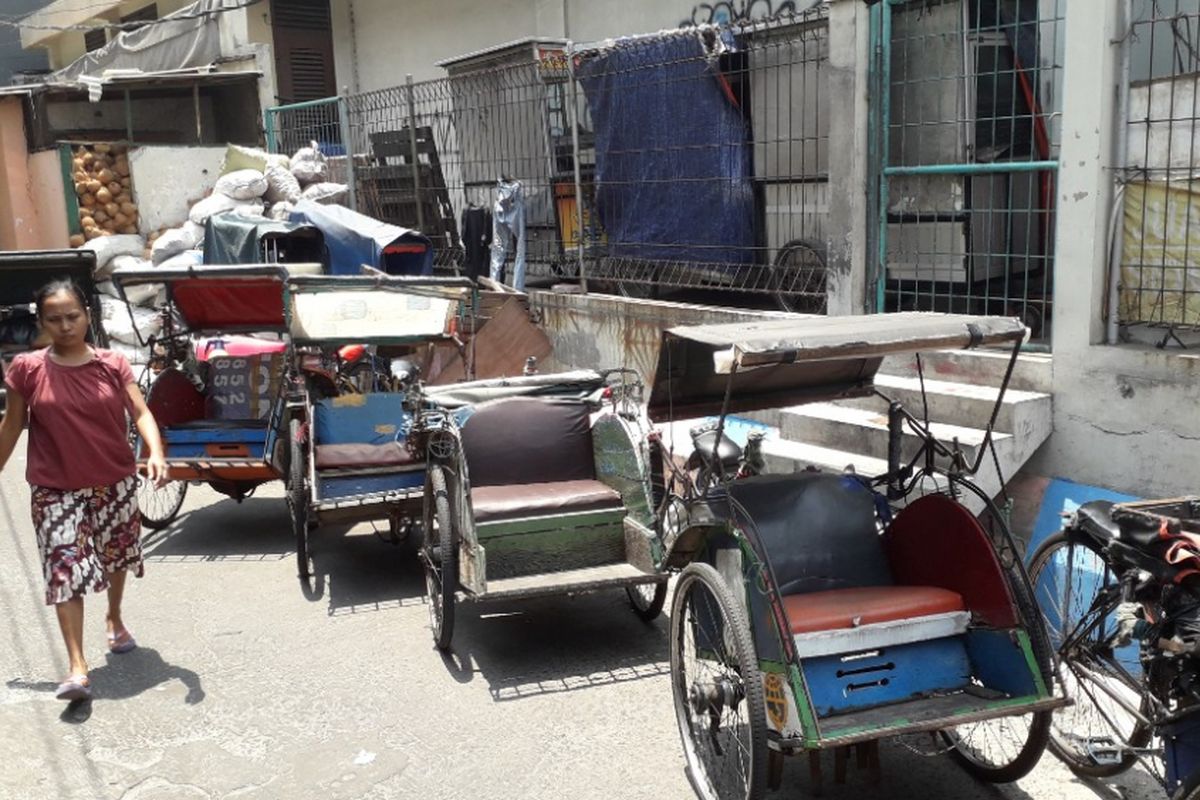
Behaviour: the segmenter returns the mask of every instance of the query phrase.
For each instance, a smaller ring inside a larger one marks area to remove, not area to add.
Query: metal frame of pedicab
[[[709,487],[697,487],[677,469],[664,499],[659,516],[665,556],[659,568],[681,570],[672,603],[671,658],[672,692],[691,785],[702,799],[758,798],[781,781],[782,756],[807,752],[819,792],[821,750],[838,749],[838,773],[843,770],[848,746],[859,747],[859,762],[878,768],[876,744],[883,737],[930,732],[978,778],[999,782],[1013,781],[1030,771],[1045,748],[1050,712],[1067,701],[1054,695],[1049,643],[1020,555],[1002,516],[972,480],[991,444],[992,429],[1026,330],[1017,319],[907,313],[678,328],[665,331],[647,413],[656,422],[718,413],[718,437],[729,413],[763,411],[803,403],[879,395],[872,382],[884,356],[932,349],[1011,346],[1011,360],[977,457],[969,462],[956,445],[938,442],[927,423],[889,400],[889,473],[870,480],[846,475],[827,477],[870,489],[876,508],[868,513],[884,544],[900,523],[885,528],[878,515],[881,504],[890,511],[936,474],[950,494],[918,498],[897,514],[907,532],[933,509],[956,522],[920,530],[932,551],[969,543],[993,590],[1008,598],[989,619],[1000,620],[1010,610],[1008,623],[994,625],[973,607],[967,625],[942,630],[964,638],[963,646],[991,647],[995,658],[1013,671],[1005,680],[971,656],[969,682],[957,687],[927,688],[875,705],[824,699],[893,683],[892,693],[903,689],[903,666],[906,621],[846,628],[793,636],[774,565],[786,553],[765,551],[760,525],[737,500],[747,490],[723,477]],[[976,735],[996,736],[992,721],[1008,732],[1012,717],[1028,715],[1028,726],[1014,725],[1014,755],[989,756],[977,744]],[[730,731],[745,731],[745,743],[732,765],[735,787],[723,787],[719,768],[731,745]],[[696,586],[706,591],[718,616],[706,624],[720,635],[708,634],[694,618]],[[957,498],[973,496],[989,509],[993,528],[989,534]],[[684,651],[691,636],[697,667],[712,671],[690,682]],[[904,429],[916,434],[921,447],[906,460],[900,442]],[[809,471],[791,476],[765,476],[748,481],[817,481]],[[786,518],[786,536],[796,536],[795,518]],[[912,636],[912,647],[928,643]]]
[[[439,649],[449,649],[454,631],[455,605],[462,600],[477,603],[558,595],[570,595],[625,588],[636,615],[648,622],[661,614],[668,577],[656,568],[662,553],[655,530],[647,436],[649,429],[642,408],[642,381],[632,370],[621,368],[602,372],[582,371],[478,382],[430,390],[423,424],[428,460],[424,513],[425,540],[420,554],[425,569],[433,638]],[[590,430],[596,479],[620,494],[623,508],[535,515],[477,525],[472,506],[469,471],[461,439],[461,425],[477,402],[539,396],[554,399],[568,398],[591,404]],[[511,542],[528,535],[535,568],[523,574],[488,579],[488,547],[504,539]],[[620,539],[624,558],[568,567],[563,553],[578,548],[570,537],[582,530]],[[497,537],[489,538],[479,535],[484,527]]]
[[[412,417],[405,409],[409,392],[420,393],[419,382],[399,391],[341,395],[318,399],[305,378],[299,361],[301,348],[335,349],[348,343],[375,347],[408,346],[454,341],[464,314],[472,314],[476,303],[474,282],[460,278],[392,276],[367,268],[361,276],[298,276],[287,279],[283,302],[290,344],[291,371],[284,414],[288,445],[283,474],[297,552],[298,571],[302,581],[311,577],[310,530],[323,523],[389,519],[395,541],[401,539],[395,531],[418,520],[423,506],[425,475],[423,450],[410,446],[407,440],[412,432]],[[316,455],[316,403],[321,402],[331,426],[339,415],[343,420],[380,394],[397,395],[396,418],[376,432],[415,454],[415,464],[319,470]],[[338,495],[323,494],[326,482],[342,478],[366,481],[371,487]]]
[[[290,271],[283,265],[260,264],[160,269],[121,270],[111,276],[120,298],[125,302],[133,319],[132,303],[128,300],[127,288],[139,285],[160,285],[166,289],[166,318],[180,323],[182,328],[143,340],[139,332],[139,344],[152,349],[166,341],[166,357],[171,360],[175,339],[185,342],[190,349],[194,337],[232,334],[273,333],[283,338],[286,334],[283,306],[283,288]],[[165,440],[168,478],[179,492],[165,518],[144,521],[152,528],[164,528],[179,512],[188,482],[205,482],[240,502],[251,494],[259,485],[283,477],[279,438],[283,418],[285,377],[280,373],[275,397],[269,399],[271,410],[264,430],[261,456],[242,455],[238,442],[221,445],[221,425],[213,424],[214,441],[205,445],[205,455],[180,455],[171,453],[171,443]],[[146,398],[153,412],[159,404],[155,389],[163,375],[179,365],[172,363],[151,378]],[[136,441],[139,469],[144,471],[145,461],[140,440]],[[160,407],[155,415],[163,428],[163,417],[170,418]],[[289,265],[295,268],[321,268],[317,265]],[[164,436],[170,435],[170,422],[164,428]],[[205,426],[192,426],[198,432]]]

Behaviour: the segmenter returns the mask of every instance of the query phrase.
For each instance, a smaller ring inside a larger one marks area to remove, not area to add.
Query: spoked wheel
[[[1009,783],[1023,778],[1035,767],[1046,748],[1049,733],[1051,712],[1039,712],[1020,716],[1003,717],[960,726],[942,732],[942,736],[948,745],[952,746],[950,753],[967,771],[980,780],[996,783]]]
[[[443,651],[449,649],[453,634],[458,571],[458,535],[454,525],[446,474],[443,466],[435,464],[428,469],[424,514],[424,541],[421,552],[425,573],[431,626],[436,646]]]
[[[784,245],[777,254],[768,274],[769,289],[780,309],[786,311],[812,313],[825,313],[827,304],[826,293],[826,260],[824,244],[805,240],[793,240]]]
[[[642,621],[649,622],[657,618],[661,613],[664,606],[667,590],[667,585],[665,581],[656,583],[645,583],[627,586],[626,591],[635,613]]]
[[[294,418],[289,421],[289,439],[290,449],[287,494],[287,500],[295,539],[298,574],[302,580],[307,580],[312,574],[309,546],[309,510],[307,485],[306,454],[303,438],[303,425],[300,419]]]
[[[675,590],[671,618],[671,674],[674,703],[685,755],[688,779],[701,800],[759,800],[766,791],[768,759],[765,709],[762,682],[747,616],[717,571],[709,564],[693,563],[681,573]]]
[[[172,523],[179,513],[187,492],[188,485],[186,481],[170,481],[161,487],[156,487],[147,477],[138,474],[137,501],[143,526],[155,531],[164,529]]]
[[[1115,650],[1110,643],[1118,625],[1114,613],[1120,599],[1119,580],[1095,546],[1084,537],[1061,532],[1047,539],[1033,556],[1030,568],[1031,581],[1057,655],[1059,679],[1072,704],[1054,712],[1049,747],[1075,773],[1090,777],[1109,777],[1128,770],[1138,759],[1131,749],[1147,747],[1152,733],[1130,710],[1150,707],[1139,679],[1137,645]]]

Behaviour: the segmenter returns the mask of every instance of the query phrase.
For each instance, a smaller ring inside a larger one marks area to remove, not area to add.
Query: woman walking
[[[0,425],[0,470],[5,466],[28,420],[27,479],[31,485],[33,522],[43,563],[47,604],[54,606],[69,657],[69,674],[58,687],[57,698],[70,701],[92,696],[83,644],[84,593],[107,591],[108,607],[106,622],[109,651],[124,654],[137,646],[120,613],[126,574],[143,575],[139,515],[136,503],[136,463],[128,439],[127,411],[149,449],[147,477],[156,483],[164,482],[166,470],[161,439],[155,422],[134,379],[130,365],[122,355],[90,346],[85,339],[92,320],[83,290],[71,281],[54,281],[35,295],[38,322],[52,342],[48,348],[16,356],[5,376],[6,410]]]

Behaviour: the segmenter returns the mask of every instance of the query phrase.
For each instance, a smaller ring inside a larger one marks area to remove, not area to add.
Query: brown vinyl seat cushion
[[[836,589],[783,596],[783,605],[793,633],[798,634],[857,627],[863,625],[965,610],[963,599],[959,593],[943,588],[924,586],[880,586]]]
[[[599,510],[624,508],[619,493],[596,479],[589,409],[583,402],[554,398],[516,397],[481,404],[462,426],[462,442],[470,481],[474,520],[486,522]]]
[[[507,486],[472,487],[471,496],[474,518],[478,522],[492,522],[528,517],[545,516],[587,511],[620,510],[624,507],[618,492],[597,480],[572,480]]]
[[[317,469],[343,469],[389,467],[403,468],[418,466],[418,460],[403,446],[395,442],[390,442],[383,444],[373,444],[361,443],[317,445],[315,449],[315,465]]]

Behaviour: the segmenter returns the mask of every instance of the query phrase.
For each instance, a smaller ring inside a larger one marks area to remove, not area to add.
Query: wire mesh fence
[[[774,297],[785,307],[818,312],[825,310],[825,247],[828,193],[828,21],[823,7],[803,15],[735,26],[694,28],[565,50],[552,48],[449,77],[272,110],[268,125],[277,151],[314,141],[343,160],[360,212],[426,233],[435,243],[438,265],[471,275],[488,274],[495,259],[502,279],[511,280],[523,260],[529,277],[577,279],[582,271],[599,288],[641,295],[669,289],[713,288]],[[501,207],[496,203],[516,182],[521,189]]]
[[[877,243],[876,305],[882,310],[915,309],[1015,315],[1023,318],[1036,338],[1049,338],[1053,285],[1055,184],[1059,146],[1064,0],[921,0],[876,6],[875,34],[881,43],[875,78],[879,89],[872,109],[880,186]]]
[[[1200,0],[1133,0],[1125,48],[1129,78],[1123,136],[1123,167],[1117,176],[1117,201],[1124,223],[1116,227],[1121,237],[1115,249],[1120,263],[1118,320],[1125,325],[1143,324],[1183,329],[1200,329],[1200,183],[1196,183],[1200,82]]]

